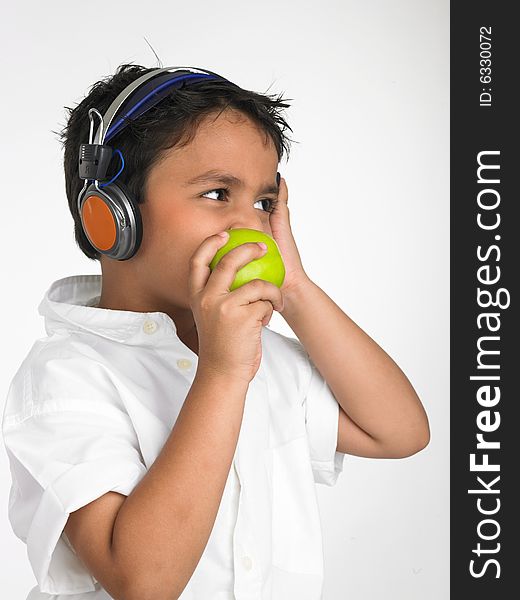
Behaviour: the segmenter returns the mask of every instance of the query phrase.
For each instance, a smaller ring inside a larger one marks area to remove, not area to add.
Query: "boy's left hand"
[[[281,288],[282,293],[286,294],[295,288],[308,281],[308,277],[304,270],[298,250],[291,230],[288,203],[288,190],[285,179],[281,176],[279,187],[278,202],[274,210],[270,215],[270,223],[272,234],[280,250],[284,263],[286,272],[284,282]]]

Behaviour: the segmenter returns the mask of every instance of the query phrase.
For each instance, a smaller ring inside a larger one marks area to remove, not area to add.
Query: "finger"
[[[192,296],[198,293],[204,288],[211,273],[209,265],[216,253],[229,239],[229,233],[222,237],[220,233],[208,237],[201,243],[190,259],[190,265],[188,281],[189,294]]]
[[[260,300],[269,301],[274,309],[280,312],[282,311],[284,306],[283,301],[283,296],[281,291],[275,284],[259,279],[254,279],[233,291],[232,293],[238,302],[243,305],[255,302]]]
[[[228,292],[236,276],[237,271],[250,262],[263,256],[267,250],[262,248],[255,242],[248,242],[234,248],[221,258],[219,262],[214,269],[207,283],[207,290],[216,293]]]
[[[284,203],[282,204],[288,205],[288,189],[285,178],[281,177],[280,179],[278,195],[278,201]]]
[[[268,314],[263,316],[262,320],[262,324],[263,326],[267,326],[271,319],[272,315],[274,311],[272,304],[269,302],[267,302],[267,303],[269,307]]]
[[[271,303],[272,302],[260,300],[250,304],[248,310],[252,310],[255,320],[262,322],[262,326],[269,322],[273,312],[273,307]]]

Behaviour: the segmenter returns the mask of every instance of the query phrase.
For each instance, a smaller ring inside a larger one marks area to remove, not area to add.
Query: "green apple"
[[[216,253],[209,266],[212,271],[223,256],[236,247],[245,243],[254,242],[264,242],[267,247],[265,254],[259,258],[253,260],[237,271],[236,276],[230,288],[231,291],[254,279],[261,279],[272,283],[280,288],[282,286],[285,276],[285,269],[281,254],[275,240],[270,236],[260,231],[246,228],[228,229],[229,238],[225,245],[220,248]]]

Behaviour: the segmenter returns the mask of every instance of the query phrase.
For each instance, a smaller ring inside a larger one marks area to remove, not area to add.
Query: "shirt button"
[[[242,559],[242,563],[245,570],[251,570],[252,566],[252,559],[248,556],[244,556]]]
[[[147,334],[152,334],[156,332],[158,328],[158,325],[156,321],[152,320],[146,320],[143,325],[143,331]]]
[[[182,370],[186,370],[190,369],[192,365],[192,361],[188,359],[182,358],[184,359],[179,359],[177,360],[177,364],[178,368]]]

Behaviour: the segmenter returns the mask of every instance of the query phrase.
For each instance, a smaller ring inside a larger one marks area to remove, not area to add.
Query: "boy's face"
[[[140,301],[155,307],[147,310],[160,310],[174,317],[176,310],[189,308],[188,293],[189,260],[204,239],[226,229],[235,228],[251,228],[272,235],[269,218],[271,206],[269,199],[276,200],[277,194],[276,176],[279,156],[271,139],[265,144],[265,135],[246,115],[227,109],[215,119],[217,112],[203,119],[192,141],[186,146],[168,151],[163,160],[152,168],[147,181],[145,202],[140,205],[143,222],[143,239],[136,256],[131,259],[134,282],[138,282]],[[209,171],[214,171],[234,177],[239,181],[225,183],[214,177],[198,182],[191,181]]]

